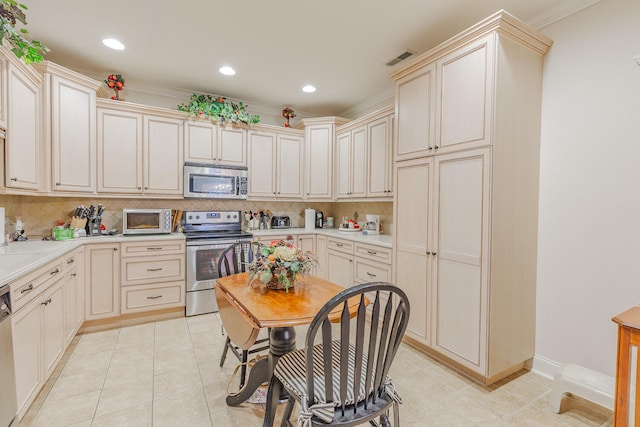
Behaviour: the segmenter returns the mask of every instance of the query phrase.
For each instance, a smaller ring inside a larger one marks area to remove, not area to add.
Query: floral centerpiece
[[[263,283],[270,289],[283,289],[287,290],[294,285],[294,282],[298,276],[303,276],[307,274],[311,271],[312,267],[318,264],[316,255],[309,251],[305,252],[295,246],[292,240],[274,240],[268,245],[262,245],[256,258],[249,266],[249,272],[248,283],[251,284],[258,280]]]
[[[123,90],[125,82],[124,77],[120,74],[111,74],[103,81],[109,88],[114,89],[115,95],[110,98],[113,100],[120,100],[119,95],[119,91]]]

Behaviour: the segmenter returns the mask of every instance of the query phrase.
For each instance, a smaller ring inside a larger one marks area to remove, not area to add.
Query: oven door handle
[[[188,242],[186,247],[188,251],[194,252],[200,250],[224,249],[225,249],[234,244],[235,244],[235,242],[231,242],[229,243],[224,243],[220,244],[218,243],[214,244],[194,245],[189,245]]]

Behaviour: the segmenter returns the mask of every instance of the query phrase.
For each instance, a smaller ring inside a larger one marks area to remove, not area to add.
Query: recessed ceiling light
[[[302,88],[302,91],[308,93],[312,93],[316,91],[316,88],[314,86],[310,85],[307,85]]]
[[[102,41],[104,45],[112,49],[117,50],[124,50],[125,46],[119,41],[115,39],[111,38],[107,38]]]
[[[230,76],[235,75],[236,72],[232,67],[228,66],[224,66],[219,69],[219,72],[224,75]]]

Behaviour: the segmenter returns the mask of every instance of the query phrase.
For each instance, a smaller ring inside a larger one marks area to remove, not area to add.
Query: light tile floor
[[[219,358],[226,338],[221,334],[219,319],[214,314],[169,320],[77,336],[67,351],[58,367],[21,422],[20,427],[76,426],[80,427],[163,426],[262,426],[264,405],[246,403],[239,407],[227,407],[224,398],[237,360],[230,356],[223,368],[219,368]],[[402,426],[519,426],[613,426],[612,412],[578,397],[564,397],[561,415],[551,412],[548,406],[551,381],[539,375],[524,371],[489,387],[484,387],[451,370],[408,346],[403,346],[394,361],[393,374],[394,382],[404,401],[400,408]],[[302,340],[303,332],[298,332],[298,342]],[[281,408],[275,420],[280,420]]]

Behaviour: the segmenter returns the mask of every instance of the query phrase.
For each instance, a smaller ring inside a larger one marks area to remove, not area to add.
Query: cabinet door
[[[35,190],[39,189],[40,169],[40,93],[39,86],[27,77],[17,68],[9,62],[8,69],[8,96],[6,143],[6,177],[5,182],[7,187]]]
[[[346,198],[350,196],[351,190],[350,172],[351,156],[352,152],[351,147],[351,133],[347,131],[347,132],[337,135],[336,166],[336,173],[337,177],[336,182],[336,194],[337,198]]]
[[[78,284],[79,280],[77,267],[74,267],[66,273],[63,279],[64,285],[64,342],[69,343],[75,335],[78,329],[78,317],[79,319],[78,311],[84,311],[84,305],[78,305],[78,296],[79,288]]]
[[[438,90],[440,94],[441,104],[439,111],[438,130],[439,152],[446,152],[454,149],[471,148],[490,144],[492,116],[491,104],[493,89],[494,35],[489,35],[443,58],[437,62],[438,77]]]
[[[41,321],[40,325],[41,329],[43,370],[45,380],[52,373],[63,352],[65,340],[64,320],[64,279],[61,277],[41,299]]]
[[[437,205],[434,216],[434,221],[436,261],[434,288],[432,341],[435,348],[453,359],[483,374],[486,364],[486,354],[488,294],[488,252],[490,155],[488,147],[483,149],[437,156],[435,166],[434,200]]]
[[[92,244],[86,246],[85,257],[85,277],[88,285],[86,293],[85,318],[88,320],[112,317],[119,315],[119,291],[120,285],[119,244]]]
[[[303,188],[303,138],[289,135],[278,135],[277,140],[276,185],[278,198],[302,198]]]
[[[218,132],[217,126],[210,122],[186,121],[184,126],[185,132],[185,153],[184,158],[185,162],[208,163],[213,163],[217,158]]]
[[[7,125],[7,81],[6,77],[7,73],[7,59],[2,55],[0,55],[0,129],[5,130]]]
[[[328,277],[327,247],[327,237],[322,235],[316,235],[316,253],[318,257],[318,265],[315,270],[316,270],[315,275],[318,277],[326,280]]]
[[[53,180],[52,191],[70,191],[90,193],[96,190],[96,91],[81,85],[53,75],[51,81],[52,87],[51,114],[52,168]]]
[[[316,235],[297,235],[297,244],[298,248],[304,252],[309,252],[317,254],[316,249]],[[316,276],[316,267],[315,266],[309,274]]]
[[[435,65],[429,65],[408,75],[397,82],[396,91],[396,121],[394,142],[395,146],[395,161],[422,157],[432,154],[435,143]]]
[[[330,200],[333,195],[333,176],[332,172],[333,168],[333,137],[334,125],[322,125],[320,126],[311,126],[305,129],[305,193],[305,198],[319,200],[317,199]]]
[[[134,113],[98,108],[97,113],[97,124],[98,134],[97,138],[98,158],[98,192],[115,193],[140,193],[142,189],[142,115]]]
[[[432,188],[432,157],[422,159],[396,163],[395,173],[396,197],[394,216],[395,220],[394,265],[395,278],[394,282],[406,293],[412,304],[412,313],[410,317],[407,332],[411,337],[429,345],[430,335],[430,321],[429,314],[431,310],[430,281],[430,267],[432,262],[430,230],[431,213],[432,207],[431,200]]]
[[[363,126],[353,130],[351,136],[351,186],[350,197],[366,197],[367,157],[367,126]]]
[[[353,255],[331,250],[328,250],[327,255],[327,280],[331,282],[347,288],[353,286],[352,263]]]
[[[390,117],[384,117],[367,125],[368,139],[368,162],[367,197],[390,197],[392,192],[389,184],[390,166],[392,162],[391,147]]]
[[[222,164],[226,165],[245,166],[247,165],[246,149],[246,131],[242,129],[230,127],[220,128],[219,143],[218,148],[217,161]]]
[[[183,169],[184,165],[183,156],[183,120],[154,116],[144,116],[143,148],[144,194],[183,195]]]
[[[35,397],[43,380],[43,370],[40,362],[42,351],[40,329],[40,299],[35,299],[12,316],[12,327],[14,358],[14,365],[16,377],[16,392],[19,412],[26,411],[31,399]]]
[[[249,165],[249,182],[248,197],[265,197],[272,198],[276,196],[275,183],[276,170],[275,165],[276,137],[274,133],[265,132],[249,131],[248,137]]]

